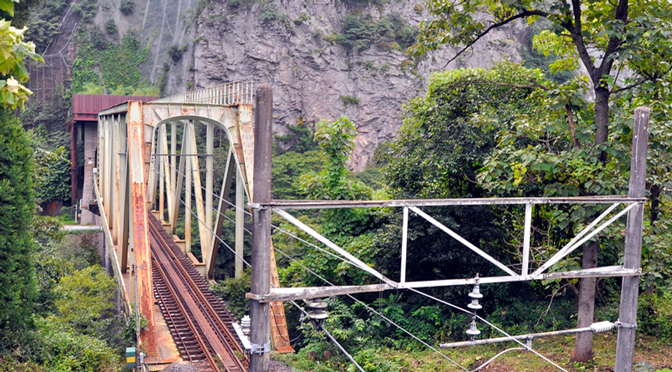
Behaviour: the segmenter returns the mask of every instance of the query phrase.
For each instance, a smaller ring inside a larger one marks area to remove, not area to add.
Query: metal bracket
[[[271,349],[271,343],[269,340],[269,342],[263,345],[253,344],[251,344],[251,349],[250,353],[253,354],[261,354],[270,353]]]
[[[614,324],[617,328],[636,329],[637,329],[637,325],[636,323],[634,324],[623,323],[619,320],[617,320]]]
[[[247,204],[248,208],[253,209],[259,209],[261,210],[266,209],[269,207],[263,206],[259,203],[249,203]]]

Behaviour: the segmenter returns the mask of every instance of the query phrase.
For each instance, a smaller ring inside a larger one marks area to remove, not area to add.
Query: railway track
[[[220,298],[211,293],[207,281],[197,271],[154,216],[149,212],[150,240],[152,255],[154,294],[182,358],[201,370],[209,370],[217,372],[243,372],[248,370],[248,361],[243,357],[244,353],[232,324],[235,320]]]

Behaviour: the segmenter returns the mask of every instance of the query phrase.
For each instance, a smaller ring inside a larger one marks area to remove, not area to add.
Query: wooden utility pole
[[[631,372],[633,368],[634,349],[637,315],[637,310],[639,283],[639,276],[623,277],[619,319],[622,325],[618,330],[617,349],[615,367],[615,372]],[[632,143],[631,168],[629,187],[629,198],[645,198],[646,169],[648,138],[648,126],[650,109],[645,107],[637,107],[634,113],[634,123]],[[625,242],[624,265],[626,269],[640,269],[644,204],[639,204],[628,212]]]
[[[252,198],[254,203],[269,203],[271,198],[272,106],[272,87],[261,84],[256,91],[256,101],[254,135],[254,147],[253,194]],[[271,217],[271,209],[253,208],[253,236],[251,258],[251,294],[264,295],[270,293]],[[268,372],[270,361],[270,304],[251,299],[250,307],[251,325],[250,340],[253,346],[249,366],[249,372]]]

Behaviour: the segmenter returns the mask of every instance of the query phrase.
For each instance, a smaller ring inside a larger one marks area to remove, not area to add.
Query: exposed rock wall
[[[229,1],[211,1],[203,9],[185,38],[188,48],[180,60],[172,65],[167,84],[167,93],[182,93],[189,87],[209,87],[226,81],[249,80],[271,84],[274,89],[275,132],[281,134],[300,117],[307,121],[330,120],[346,115],[356,123],[358,131],[355,151],[350,165],[353,170],[363,170],[378,145],[394,136],[401,124],[402,105],[411,98],[423,94],[432,72],[445,70],[448,59],[454,55],[454,51],[446,48],[432,53],[415,65],[403,51],[387,49],[374,44],[363,50],[353,50],[324,40],[323,35],[341,34],[341,20],[344,15],[353,12],[369,13],[375,22],[388,14],[399,13],[414,28],[428,15],[417,5],[423,1],[392,1],[384,6],[359,8],[348,7],[341,0],[272,1],[279,13],[278,19],[264,23],[260,20],[264,4],[231,6]],[[529,30],[520,23],[492,33],[478,43],[474,49],[452,63],[447,68],[490,66],[494,61],[506,58],[518,62],[520,58],[517,48]],[[346,103],[341,97],[355,97],[359,103]],[[305,18],[301,23],[293,22],[300,17]]]

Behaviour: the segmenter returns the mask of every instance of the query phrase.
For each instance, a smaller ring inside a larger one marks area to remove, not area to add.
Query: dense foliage
[[[0,217],[0,278],[0,338],[6,338],[10,332],[15,332],[31,325],[32,305],[36,289],[32,256],[34,248],[33,238],[30,231],[35,207],[35,198],[32,186],[33,180],[33,158],[29,140],[17,119],[7,109],[0,109]]]
[[[73,67],[72,92],[77,93],[85,92],[89,94],[96,93],[100,94],[107,90],[107,94],[120,95],[158,95],[158,90],[146,82],[141,75],[141,66],[147,61],[149,54],[149,46],[143,46],[138,35],[132,32],[127,32],[118,43],[114,41],[110,42],[96,27],[88,29],[82,28],[77,35],[79,46],[79,51]]]
[[[332,35],[325,36],[325,40],[342,44],[348,48],[360,51],[366,49],[375,43],[387,50],[394,49],[399,50],[407,48],[414,43],[418,30],[410,25],[397,13],[393,13],[382,17],[378,22],[374,22],[370,15],[362,15],[358,12],[354,12],[343,17],[341,21],[342,23],[342,34]]]

